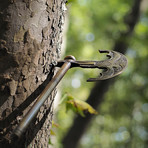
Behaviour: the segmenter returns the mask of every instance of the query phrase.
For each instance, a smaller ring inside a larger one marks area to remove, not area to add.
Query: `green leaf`
[[[68,0],[67,3],[68,4],[75,1],[76,0]]]
[[[94,108],[84,101],[77,99],[73,99],[75,98],[71,95],[67,93],[65,94],[64,95],[61,100],[61,103],[59,104],[63,104],[63,102],[66,106],[66,111],[70,110],[74,111],[74,112],[79,114],[84,117],[85,117],[85,114],[83,113],[89,112],[91,114],[97,114],[97,112]]]
[[[97,111],[91,106],[87,103],[81,100],[76,99],[78,100],[74,99],[72,100],[70,100],[66,102],[66,109],[69,110],[71,109],[72,110],[77,113],[78,113],[82,116],[85,117],[85,114],[83,113],[88,112],[91,114],[97,114]]]
[[[62,104],[66,103],[66,101],[75,99],[72,97],[74,96],[69,95],[71,94],[65,93],[63,97],[61,99],[60,104]]]
[[[85,116],[82,109],[78,106],[76,105],[78,104],[75,104],[74,100],[70,100],[72,101],[67,101],[66,104],[66,111],[71,110],[75,112],[75,113],[79,113],[81,116],[85,117]]]
[[[53,145],[53,142],[52,144],[50,137],[48,143],[49,145]]]
[[[52,127],[60,128],[58,127],[60,126],[53,121],[52,122]]]
[[[54,131],[52,130],[50,130],[50,135],[55,136],[56,135]]]

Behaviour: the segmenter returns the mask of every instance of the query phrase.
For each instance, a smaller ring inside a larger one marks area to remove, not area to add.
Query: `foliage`
[[[84,101],[77,99],[76,99],[71,95],[67,93],[65,93],[61,100],[60,104],[58,105],[64,105],[66,109],[65,112],[68,113],[66,112],[70,110],[76,113],[82,115],[80,116],[85,117],[85,114],[88,113],[93,114],[97,114],[97,111],[87,103]],[[52,122],[52,128],[50,130],[50,135],[52,136],[56,136],[56,134],[53,129],[55,128],[59,129],[59,125],[57,124],[53,121]],[[51,138],[49,140],[49,144],[52,145],[53,145]]]
[[[91,148],[89,147],[97,148],[99,147],[104,148],[144,148],[148,147],[148,97],[148,48],[148,10],[143,6],[141,11],[142,11],[139,22],[136,27],[133,36],[129,41],[129,46],[126,55],[128,59],[128,68],[123,74],[119,76],[115,84],[111,86],[105,97],[104,101],[99,108],[99,115],[94,118],[86,133],[82,139],[79,148]],[[71,54],[80,60],[88,59],[89,60],[101,58],[97,52],[98,49],[111,49],[118,38],[121,31],[125,31],[127,27],[124,22],[125,18],[124,17],[131,8],[132,1],[124,0],[112,0],[114,1],[106,0],[76,0],[71,3],[70,12],[69,30],[67,35],[68,41],[66,55]],[[80,98],[84,101],[88,96],[90,91],[94,84],[83,82],[89,77],[96,77],[96,71],[76,69],[71,69],[63,80],[64,89],[63,87],[63,92],[70,92],[76,98]],[[75,115],[71,112],[66,115],[62,106],[61,107],[57,115],[57,122],[63,127],[57,132],[60,140],[69,128],[72,122],[72,119]]]
[[[59,125],[57,124],[53,121],[52,122],[52,128],[50,130],[50,135],[52,136],[56,136],[56,133],[52,130],[55,128],[59,128]],[[52,141],[52,137],[50,137],[48,143],[49,145],[53,145]]]
[[[70,110],[74,111],[74,112],[79,114],[83,117],[85,117],[85,114],[88,113],[93,114],[97,114],[97,111],[87,103],[84,101],[78,99],[74,99],[74,97],[70,95],[66,94],[65,94],[62,100],[64,101],[62,102],[65,102],[66,107],[66,111]]]
[[[67,4],[68,4],[75,1],[76,0],[67,0]]]

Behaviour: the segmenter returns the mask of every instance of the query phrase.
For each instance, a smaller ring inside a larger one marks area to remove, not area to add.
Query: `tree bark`
[[[56,62],[60,55],[62,36],[62,29],[64,17],[65,5],[66,0],[1,0],[0,3],[0,147],[10,148],[13,147],[18,148],[28,147],[35,148],[48,147],[48,142],[50,134],[49,127],[50,129],[53,112],[52,107],[55,94],[55,90],[51,96],[44,104],[41,108],[37,116],[20,139],[12,139],[11,135],[14,129],[32,105],[34,101],[46,85],[52,76],[51,69],[51,63]]]
[[[121,32],[120,35],[119,39],[116,41],[115,42],[113,49],[114,50],[123,53],[125,53],[128,47],[128,42],[130,38],[131,37],[135,26],[138,21],[138,20],[140,13],[140,8],[141,0],[134,0],[133,7],[132,5],[131,12],[128,14],[127,14],[125,22],[128,27],[128,30],[125,32]],[[89,114],[86,114],[88,115],[84,118],[78,115],[74,120],[73,124],[66,135],[63,139],[62,143],[64,148],[77,148],[81,139],[81,138],[85,132],[93,116]],[[101,103],[104,99],[105,94],[108,90],[109,86],[114,83],[115,79],[114,77],[113,79],[97,82],[93,89],[92,90],[87,100],[87,103],[97,110]]]

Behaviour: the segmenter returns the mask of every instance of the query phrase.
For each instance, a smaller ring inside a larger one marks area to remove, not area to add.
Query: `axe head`
[[[105,60],[100,61],[96,61],[95,64],[96,67],[100,69],[103,69],[103,72],[101,72],[99,77],[95,78],[90,78],[86,81],[91,82],[100,80],[104,80],[109,79],[118,75],[122,73],[127,66],[127,61],[126,57],[122,54],[118,52],[114,51],[104,50],[99,50],[100,53],[109,53],[106,56],[110,58]]]

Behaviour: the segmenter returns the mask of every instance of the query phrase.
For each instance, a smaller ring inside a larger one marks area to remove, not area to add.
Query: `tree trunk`
[[[33,102],[43,89],[52,76],[51,71],[51,63],[56,62],[60,54],[61,40],[61,35],[64,16],[65,6],[65,0],[0,0],[0,108],[0,148],[6,147],[21,148],[25,147],[38,148],[42,147],[47,148],[50,134],[49,128],[50,128],[52,117],[53,112],[52,108],[53,100],[55,95],[55,91],[53,92],[51,97],[47,100],[41,108],[37,116],[28,128],[28,129],[18,141],[11,139],[11,135],[14,129],[27,111],[31,107]]]

